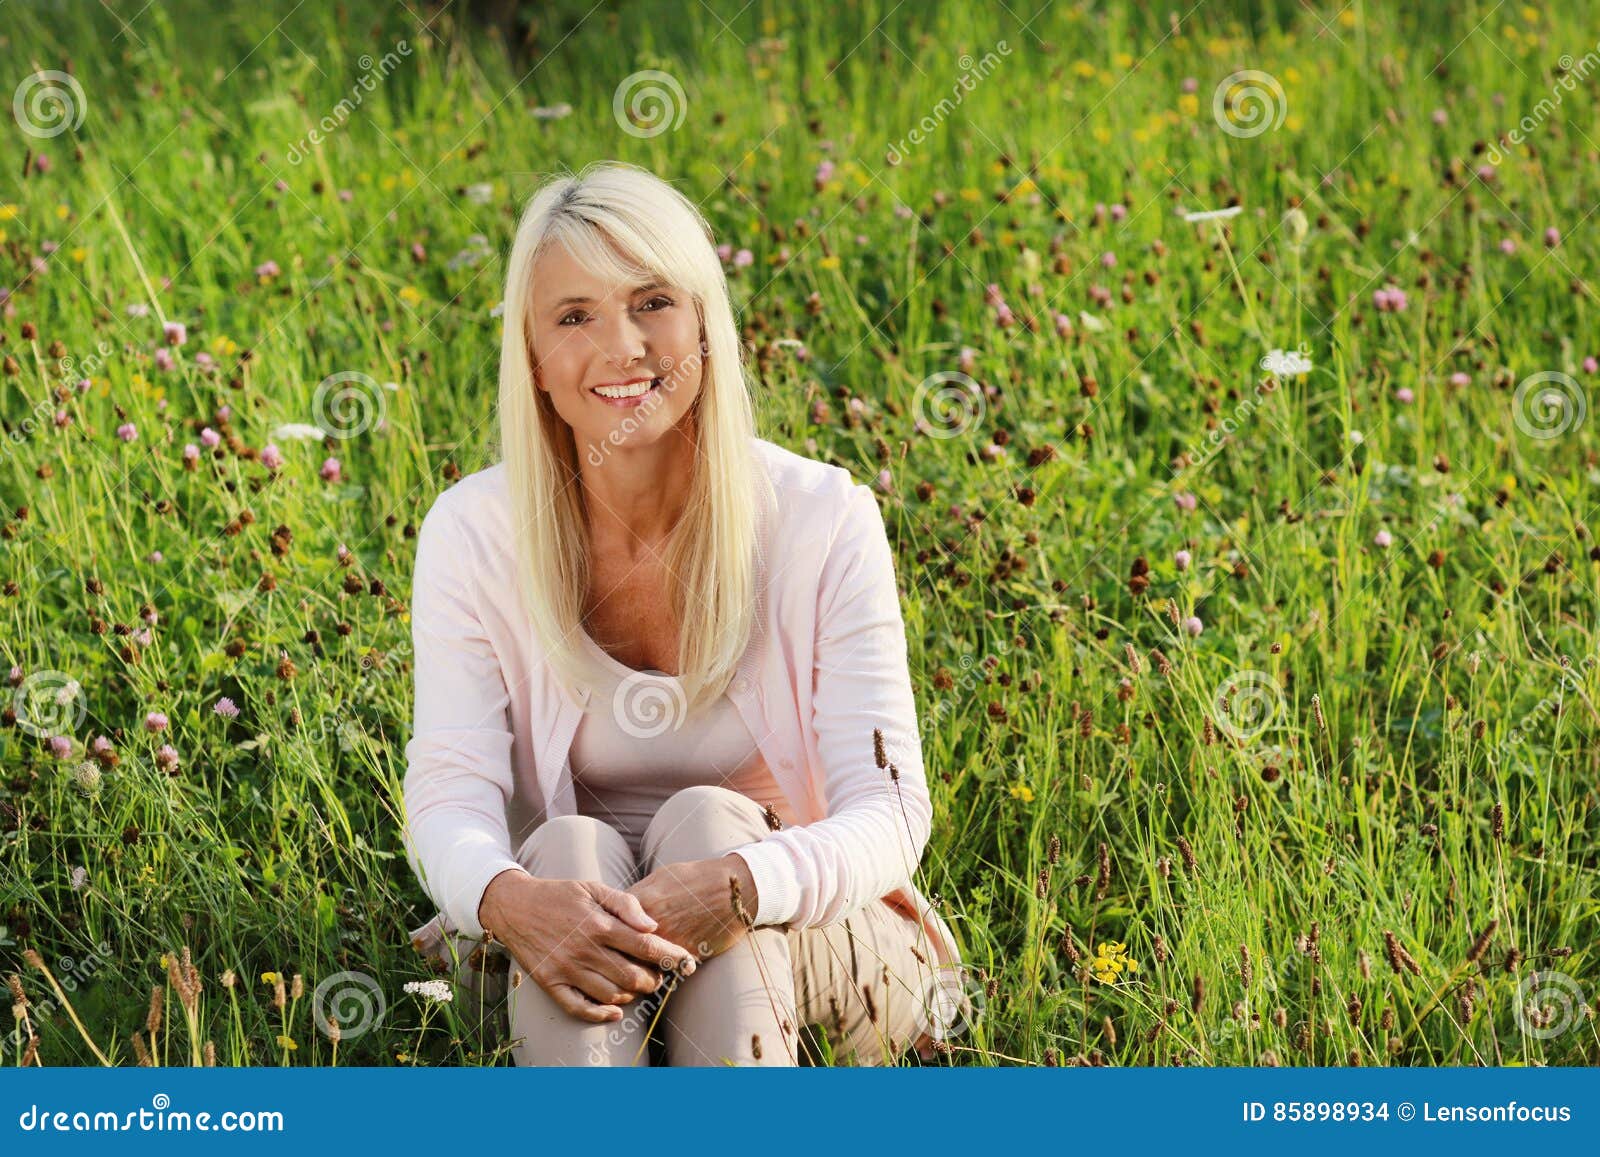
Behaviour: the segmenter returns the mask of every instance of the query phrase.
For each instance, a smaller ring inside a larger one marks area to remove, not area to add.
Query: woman
[[[416,699],[405,784],[408,859],[442,913],[415,936],[422,950],[445,957],[484,934],[509,955],[508,1021],[518,1064],[649,1064],[653,1055],[672,1064],[795,1064],[831,1052],[867,1064],[889,1063],[908,1045],[926,1058],[965,1004],[954,937],[912,883],[932,822],[891,553],[875,498],[845,472],[758,439],[726,282],[706,223],[692,202],[644,169],[600,162],[540,188],[522,218],[509,260],[498,400],[503,460],[441,493],[420,528],[413,587]]]

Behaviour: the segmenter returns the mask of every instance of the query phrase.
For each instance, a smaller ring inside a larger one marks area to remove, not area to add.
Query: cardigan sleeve
[[[820,821],[768,833],[761,840],[733,849],[749,866],[757,887],[756,924],[787,924],[791,929],[833,924],[910,881],[930,835],[932,809],[926,785],[893,558],[880,509],[869,487],[857,483],[849,490],[843,517],[824,561],[819,582],[812,694],[812,721],[822,766],[828,815]],[[883,732],[886,761],[898,771],[898,781],[875,762],[874,728]]]
[[[506,804],[514,785],[511,757],[512,735],[507,716],[509,697],[499,662],[477,611],[473,558],[450,511],[447,492],[434,502],[418,533],[411,606],[415,695],[413,736],[404,748],[407,766],[403,787],[406,822],[405,846],[411,868],[450,923],[469,938],[483,936],[477,906],[490,881],[506,869],[524,870],[511,854]]]

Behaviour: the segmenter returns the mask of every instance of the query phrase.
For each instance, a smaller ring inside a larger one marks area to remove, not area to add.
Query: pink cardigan
[[[949,928],[910,880],[930,834],[931,816],[892,554],[876,499],[847,472],[755,438],[752,450],[773,483],[776,510],[760,504],[756,631],[728,691],[800,822],[738,848],[758,886],[757,923],[799,928],[837,923],[879,897],[919,919],[929,938],[922,950],[938,963],[959,964],[959,950]],[[501,463],[469,475],[437,497],[418,533],[412,602],[415,686],[414,734],[405,747],[405,842],[409,863],[442,913],[412,935],[425,940],[447,930],[473,939],[484,935],[476,913],[486,885],[503,870],[521,868],[514,853],[545,819],[576,812],[568,753],[589,691],[572,700],[551,676],[517,594],[506,467]],[[898,782],[875,764],[872,729],[881,729]]]

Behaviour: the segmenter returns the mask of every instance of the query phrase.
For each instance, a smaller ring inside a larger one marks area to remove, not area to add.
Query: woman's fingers
[[[592,1023],[607,1023],[621,1018],[622,1010],[614,1005],[596,1004],[575,986],[568,984],[555,984],[547,991],[556,1004],[573,1017]]]
[[[647,913],[636,895],[626,891],[598,883],[593,886],[593,893],[598,903],[614,916],[641,932],[653,932],[658,922]]]
[[[620,924],[604,942],[610,947],[650,967],[666,972],[681,969],[684,976],[692,975],[696,965],[696,957],[693,952],[658,935],[640,932]]]
[[[657,990],[664,979],[663,971],[629,957],[613,949],[602,948],[603,959],[597,970],[609,978],[620,988],[628,992],[645,995]]]
[[[606,1008],[615,1008],[619,1016],[621,1012],[620,1005],[632,1002],[635,998],[633,994],[624,990],[620,985],[600,972],[590,968],[579,966],[569,971],[567,979],[599,1006]]]

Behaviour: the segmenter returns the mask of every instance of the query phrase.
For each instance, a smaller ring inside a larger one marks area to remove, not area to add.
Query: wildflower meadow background
[[[1600,184],[1600,30],[1581,5],[1498,3],[1110,3],[552,3],[481,13],[465,3],[9,3],[0,25],[0,510],[0,966],[6,1064],[507,1064],[491,1013],[430,969],[406,937],[433,912],[402,855],[400,790],[411,711],[408,598],[417,527],[438,492],[492,461],[503,264],[520,206],[541,176],[605,157],[648,165],[700,202],[722,242],[765,436],[875,485],[895,544],[936,823],[918,878],[964,943],[978,1016],[934,1063],[962,1065],[1594,1065],[1600,905],[1597,364],[1594,220]]]

